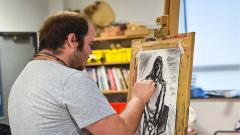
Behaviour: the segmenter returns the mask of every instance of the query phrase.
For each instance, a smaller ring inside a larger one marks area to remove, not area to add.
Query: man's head
[[[90,45],[92,44],[95,34],[94,28],[92,24],[84,17],[78,14],[79,13],[67,12],[62,12],[58,14],[50,17],[46,20],[42,26],[39,31],[39,50],[40,52],[49,51],[53,54],[58,56],[64,60],[67,64],[69,67],[82,70],[85,67],[86,61],[91,51]]]
[[[46,20],[42,26],[39,31],[39,51],[46,49],[50,50],[55,54],[61,53],[60,49],[61,50],[69,34],[71,33],[75,34],[75,35],[77,39],[76,40],[80,43],[79,48],[81,50],[83,46],[84,38],[88,31],[88,21],[84,17],[79,15],[78,13],[68,12],[62,12],[58,14],[50,17]]]

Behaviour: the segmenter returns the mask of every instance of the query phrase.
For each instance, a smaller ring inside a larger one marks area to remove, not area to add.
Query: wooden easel
[[[180,57],[179,74],[178,83],[177,102],[177,106],[175,126],[175,135],[186,135],[188,126],[188,118],[190,99],[190,87],[192,71],[193,57],[193,49],[195,33],[179,34],[177,35],[178,31],[178,27],[179,5],[179,0],[165,0],[165,5],[164,16],[158,17],[156,23],[161,26],[159,29],[155,30],[155,41],[147,41],[146,39],[136,40],[132,42],[132,51],[130,65],[130,76],[129,87],[128,102],[131,98],[132,90],[133,86],[136,81],[137,70],[138,60],[137,55],[140,50],[142,51],[151,50],[170,48],[180,48],[182,53]],[[178,46],[180,42],[182,46]]]
[[[159,31],[154,31],[158,33],[155,33],[160,35],[154,35],[159,37],[163,36],[165,36],[169,35],[178,34],[178,30],[179,14],[180,4],[180,0],[164,0],[164,15],[157,18],[156,21],[157,25],[161,27],[157,29]]]
[[[182,49],[183,52],[180,57],[179,73],[178,82],[177,103],[176,102],[177,106],[175,129],[175,135],[186,135],[187,132],[188,122],[189,105],[190,101],[190,87],[192,71],[193,52],[193,48],[194,40],[195,33],[188,33],[186,34],[181,34],[177,35],[167,36],[160,40],[147,42],[142,39],[143,40],[137,40],[132,43],[132,52],[130,66],[130,74],[129,89],[128,100],[130,100],[133,86],[136,81],[137,70],[138,60],[137,55],[140,50],[143,51],[160,49],[177,48],[180,41],[182,45],[180,49]]]

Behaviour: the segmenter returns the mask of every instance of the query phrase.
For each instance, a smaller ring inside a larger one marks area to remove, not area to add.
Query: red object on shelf
[[[118,114],[122,112],[124,109],[127,103],[125,102],[113,102],[115,103],[110,103],[113,108]]]

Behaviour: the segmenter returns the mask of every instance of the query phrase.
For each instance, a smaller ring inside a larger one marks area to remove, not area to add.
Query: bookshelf
[[[119,40],[129,40],[133,39],[142,38],[147,35],[140,35],[128,36],[122,35],[124,36],[120,36],[108,37],[103,37],[105,38],[99,37],[95,38],[95,41],[104,41]]]
[[[85,66],[89,67],[98,66],[103,66],[116,65],[127,65],[131,63],[128,61],[125,62],[99,62],[93,63],[89,63]]]
[[[112,101],[111,96],[112,95],[117,95],[121,97],[124,96],[126,97],[128,93],[128,87],[129,65],[129,61],[128,63],[120,64],[122,63],[115,64],[117,63],[110,63],[109,65],[95,64],[90,66],[88,65],[86,69],[86,70],[88,73],[93,79],[97,84],[99,88],[106,97],[108,97],[109,101]],[[125,100],[121,100],[121,101],[125,101],[128,99],[123,99]]]
[[[109,91],[108,90],[106,91],[101,92],[106,95],[109,94],[128,94],[128,90],[126,89],[127,90],[115,91]]]
[[[120,71],[122,74],[123,79],[125,77],[125,85],[123,88],[119,89],[111,89],[111,85],[109,77],[108,79],[109,88],[107,89],[101,87],[103,86],[99,86],[98,77],[93,77],[102,92],[107,98],[109,102],[127,102],[128,90],[128,82],[130,61],[126,61],[116,62],[113,61],[109,62],[105,62],[99,61],[97,62],[91,62],[86,65],[88,71],[89,70],[97,70],[101,68],[104,68],[105,73],[97,73],[97,71],[93,71],[96,73],[94,74],[98,74],[102,77],[107,75],[108,78],[109,76],[108,71],[110,69],[117,69],[119,73]],[[125,36],[105,37],[103,38],[99,37],[95,38],[95,42],[93,46],[92,44],[92,50],[112,49],[112,44],[120,44],[120,48],[131,48],[131,43],[133,39],[138,39],[142,38],[147,35],[136,35],[132,36]],[[123,72],[125,72],[125,76],[124,73]],[[91,72],[90,75],[91,77]],[[105,82],[106,84],[106,79]]]

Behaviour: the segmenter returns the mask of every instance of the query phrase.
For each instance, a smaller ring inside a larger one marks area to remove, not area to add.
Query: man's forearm
[[[138,127],[141,120],[141,117],[143,113],[144,109],[144,101],[138,98],[135,97],[131,99],[128,103],[126,107],[122,113],[121,112],[120,117],[122,117],[122,119],[123,119],[128,131],[126,132],[130,135],[131,135],[135,132]]]

